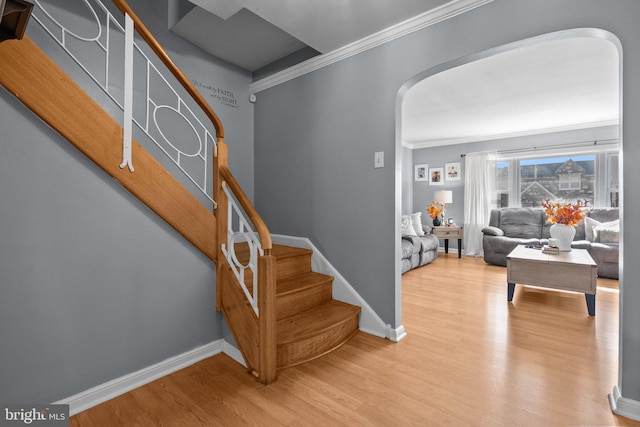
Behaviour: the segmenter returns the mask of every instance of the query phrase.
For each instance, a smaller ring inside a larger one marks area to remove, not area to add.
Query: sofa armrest
[[[503,236],[504,234],[503,230],[499,228],[493,226],[489,226],[482,229],[482,233],[485,235],[494,236]]]
[[[422,228],[426,235],[427,234],[431,234],[432,232],[432,227],[424,224],[423,223]]]

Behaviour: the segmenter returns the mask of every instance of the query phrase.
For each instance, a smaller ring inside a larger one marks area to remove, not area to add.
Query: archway
[[[623,146],[621,129],[622,125],[622,51],[620,41],[612,34],[603,30],[586,28],[588,29],[572,29],[543,35],[511,43],[459,58],[426,70],[418,74],[406,82],[399,90],[396,101],[396,220],[399,225],[401,215],[408,205],[413,206],[413,191],[409,194],[403,183],[412,182],[411,174],[413,173],[412,160],[407,160],[406,147],[403,143],[403,109],[405,97],[410,90],[420,82],[433,76],[487,59],[495,58],[501,55],[519,51],[554,42],[573,39],[587,39],[604,40],[614,48],[617,55],[617,101],[618,107],[617,134],[621,154]],[[397,330],[404,334],[404,329],[402,325],[402,281],[400,265],[400,239],[396,238],[396,294],[395,306]],[[618,164],[620,177],[619,190],[621,203],[623,199],[622,164],[621,157]],[[472,140],[463,138],[450,138],[457,144],[472,142]],[[620,298],[622,300],[623,286],[621,274],[620,287]]]

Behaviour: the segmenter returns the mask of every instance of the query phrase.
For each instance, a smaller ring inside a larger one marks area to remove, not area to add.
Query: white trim
[[[72,416],[155,380],[192,365],[200,361],[221,353],[225,353],[235,360],[244,365],[242,357],[237,349],[229,344],[223,338],[150,366],[107,382],[53,403],[70,405],[70,415]]]
[[[607,121],[593,122],[539,129],[531,129],[508,133],[486,135],[468,136],[443,140],[411,141],[413,142],[402,141],[402,146],[411,149],[416,149],[429,148],[446,145],[454,145],[466,143],[486,141],[519,137],[540,135],[552,133],[556,133],[602,127],[619,125],[619,120],[609,120]]]
[[[272,239],[273,243],[289,246],[310,249],[313,251],[312,260],[312,269],[317,272],[333,276],[334,278],[332,292],[334,299],[351,304],[360,306],[362,309],[359,324],[359,330],[379,337],[386,338],[396,342],[403,338],[406,334],[402,326],[395,330],[385,323],[369,305],[347,281],[331,264],[313,244],[308,238],[280,235],[272,235]],[[397,333],[397,331],[401,329],[403,333]]]
[[[387,331],[387,335],[388,339],[394,342],[398,342],[406,337],[407,335],[403,325],[401,325],[397,328],[396,329],[392,329],[390,325],[387,325],[388,329]]]
[[[160,378],[192,365],[200,361],[218,354],[224,353],[240,364],[247,367],[240,351],[222,338],[213,342],[129,374],[122,376],[53,403],[70,405],[70,416],[77,414]],[[395,329],[384,323],[381,319],[367,303],[339,273],[308,239],[281,235],[272,235],[272,242],[297,247],[301,247],[313,250],[312,263],[314,271],[334,276],[333,289],[333,298],[362,307],[359,327],[361,331],[397,342],[404,338],[406,334],[402,325]]]
[[[414,32],[436,24],[493,1],[494,0],[452,0],[446,4],[400,23],[348,45],[325,54],[317,56],[280,72],[274,74],[252,83],[249,88],[252,94],[265,90],[306,74],[348,58]]]
[[[444,246],[438,246],[438,253],[444,254],[453,253],[451,254],[457,255],[457,248],[453,249],[450,247],[449,246],[449,251],[450,252],[446,253],[445,250]],[[461,255],[463,256],[467,256],[466,255],[464,247],[461,251]]]
[[[632,399],[622,397],[618,386],[614,386],[612,393],[608,395],[611,408],[613,413],[629,418],[633,420],[640,421],[640,402]]]
[[[246,363],[239,349],[234,346],[230,344],[225,340],[223,340],[222,348],[222,352],[233,359],[238,363],[245,367],[247,367]]]

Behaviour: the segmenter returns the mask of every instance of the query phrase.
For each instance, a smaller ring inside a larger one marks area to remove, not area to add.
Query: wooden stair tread
[[[275,337],[275,354],[267,356],[275,359],[275,369],[280,370],[315,359],[336,349],[352,337],[358,331],[360,307],[331,299],[333,276],[311,271],[313,250],[279,245],[274,245],[271,254],[275,260],[275,327],[267,338],[273,344],[272,338]],[[240,351],[253,357],[249,364],[257,376],[261,375],[256,369],[259,363],[271,366],[269,362],[259,361],[260,353],[258,337],[253,331],[258,331],[257,317],[253,323],[239,323],[244,329],[241,335],[249,337],[248,348]],[[238,259],[244,266],[248,263],[250,253],[248,243],[237,243],[233,248]],[[251,294],[253,273],[246,268],[244,280]],[[237,297],[236,311],[245,308]],[[273,381],[272,373],[265,373],[266,382]],[[224,314],[230,316],[235,313],[230,310]],[[245,310],[250,316],[254,313]]]
[[[280,259],[284,259],[299,256],[306,255],[310,255],[314,252],[309,249],[292,247],[280,245],[272,245],[272,254],[275,258]],[[249,259],[249,245],[245,242],[235,244],[235,252],[238,260],[244,263]]]
[[[333,277],[328,275],[308,271],[301,274],[296,274],[277,279],[276,284],[276,315],[277,319],[285,318],[305,311],[315,306],[318,306],[326,303],[332,299],[332,287]]]
[[[311,271],[311,259],[313,251],[309,249],[291,247],[279,245],[273,245],[272,254],[276,259],[277,265],[277,279],[279,280],[290,276],[297,275]],[[234,251],[239,262],[243,265],[247,265],[249,261],[249,247],[247,242],[235,244]]]
[[[276,292],[279,297],[293,292],[297,292],[313,286],[333,282],[333,276],[323,274],[314,272],[308,272],[300,275],[292,276],[277,281],[277,288]]]
[[[304,255],[310,255],[314,252],[312,250],[304,248],[299,248],[274,244],[272,247],[272,255],[279,259]]]
[[[309,309],[297,314],[281,319],[277,321],[277,341],[278,345],[298,341],[331,328],[338,324],[345,322],[360,313],[361,309],[360,307],[335,300],[330,300],[329,302]]]

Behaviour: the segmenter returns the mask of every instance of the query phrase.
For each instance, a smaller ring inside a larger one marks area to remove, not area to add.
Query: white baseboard
[[[388,339],[394,342],[398,342],[407,336],[407,334],[405,330],[403,325],[401,325],[397,328],[396,329],[392,329],[390,325],[386,325],[388,326],[388,330],[387,335]]]
[[[235,360],[244,365],[244,361],[239,351],[222,339],[213,342],[150,366],[107,382],[54,403],[70,405],[70,416],[74,415],[132,390],[167,375],[194,364],[207,358],[223,352]]]
[[[245,361],[239,349],[234,346],[230,344],[225,340],[223,340],[223,350],[222,352],[233,359],[238,363],[245,367],[247,366]]]
[[[439,246],[438,248],[438,252],[443,254],[446,253],[445,250],[444,246]],[[458,249],[449,247],[449,253],[457,254]],[[465,253],[465,249],[463,248],[461,251],[461,255],[466,255]]]
[[[240,364],[247,367],[240,351],[223,339],[215,341],[148,367],[112,380],[56,402],[54,404],[66,404],[70,406],[70,415],[72,416],[130,391],[134,389],[220,353],[224,353]],[[395,329],[383,321],[368,304],[308,239],[274,234],[272,238],[275,243],[296,247],[300,247],[313,250],[312,265],[314,271],[334,276],[333,289],[333,297],[338,300],[360,306],[362,309],[359,326],[361,331],[397,342],[405,337],[406,333],[402,325]]]
[[[333,299],[360,306],[362,308],[359,325],[360,330],[375,336],[386,338],[396,342],[403,338],[406,334],[402,325],[398,329],[392,330],[390,326],[386,324],[369,305],[347,281],[331,264],[313,244],[308,238],[297,237],[281,235],[272,235],[272,241],[278,244],[309,249],[313,250],[312,263],[313,271],[333,276],[334,277],[333,288]]]
[[[633,420],[640,421],[640,402],[632,399],[622,397],[618,386],[614,386],[613,391],[609,396],[609,400],[611,408],[613,413],[629,418]]]

